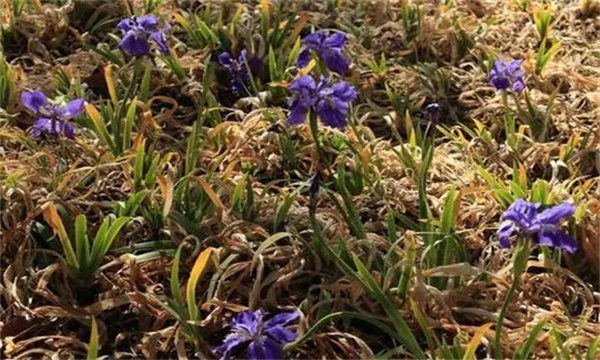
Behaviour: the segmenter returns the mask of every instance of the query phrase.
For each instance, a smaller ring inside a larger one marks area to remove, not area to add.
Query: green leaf
[[[286,196],[283,202],[277,206],[273,225],[276,230],[281,226],[287,217],[287,215],[292,206],[295,199],[298,194],[298,191],[294,191],[294,192]]]
[[[420,219],[429,219],[430,215],[430,211],[427,199],[427,190],[426,186],[427,182],[427,174],[433,157],[434,147],[430,145],[424,150],[422,160],[421,168],[419,173],[418,182],[419,209]]]
[[[89,249],[89,241],[87,233],[87,219],[85,215],[81,214],[76,217],[75,226],[75,239],[76,253],[79,265],[82,272],[86,271],[89,265],[90,256]]]
[[[145,142],[142,142],[138,147],[136,154],[134,166],[134,187],[136,188],[140,186],[142,182],[144,165],[145,153]]]
[[[318,320],[301,336],[295,341],[286,345],[284,350],[288,351],[297,347],[310,338],[318,329],[327,324],[331,321],[342,316],[345,313],[341,312],[337,312],[326,315]]]
[[[540,332],[541,332],[548,321],[548,318],[544,318],[537,323],[530,332],[525,343],[520,346],[514,354],[513,359],[516,360],[524,360],[528,359],[530,353],[533,348],[536,339]]]
[[[479,173],[486,181],[490,185],[494,191],[494,193],[500,202],[506,207],[513,203],[515,199],[506,186],[497,180],[495,178],[489,171],[481,166],[477,166]]]
[[[195,17],[195,22],[198,30],[202,35],[205,40],[205,41],[209,42],[213,45],[217,45],[219,43],[219,39],[205,22],[198,17]]]
[[[140,97],[143,102],[147,101],[149,97],[150,89],[150,84],[152,71],[152,67],[150,66],[146,66],[144,72],[141,83],[140,90]]]
[[[136,213],[141,204],[141,203],[149,193],[151,191],[147,190],[142,190],[137,192],[132,196],[128,200],[126,204],[123,213],[119,215],[122,216],[134,216]]]
[[[366,267],[355,254],[352,254],[353,261],[358,271],[358,277],[362,284],[368,291],[380,304],[392,322],[400,339],[413,355],[420,359],[426,359],[427,357],[421,348],[408,325],[407,325],[400,312],[389,298],[378,285]]]
[[[122,227],[131,220],[129,217],[119,217],[111,224],[108,218],[105,219],[101,227],[101,229],[96,236],[92,247],[91,262],[91,271],[95,271],[99,267],[103,257],[109,249]]]
[[[452,188],[448,193],[441,218],[441,232],[444,234],[448,234],[454,227],[454,202],[456,198],[456,190]]]
[[[272,81],[280,81],[281,79],[281,73],[278,67],[278,65],[276,57],[272,47],[269,48],[268,58],[269,72],[271,80]]]
[[[178,307],[183,307],[184,305],[181,293],[180,285],[179,270],[180,259],[182,248],[182,246],[180,246],[177,251],[173,260],[171,271],[170,287],[173,298]]]
[[[98,358],[99,346],[99,336],[97,324],[95,318],[92,318],[91,325],[91,329],[90,340],[88,346],[88,350],[86,359],[89,360],[95,360]]]
[[[592,360],[597,359],[596,354],[597,353],[600,346],[600,336],[597,336],[592,342],[588,348],[588,349],[586,353],[586,360]]]
[[[160,154],[157,153],[152,160],[152,161],[148,169],[144,183],[145,187],[148,188],[153,188],[153,187],[156,182],[156,177],[158,173],[157,169],[159,164],[160,158]]]
[[[123,140],[123,150],[125,151],[129,149],[131,145],[131,136],[133,125],[135,118],[137,106],[137,96],[131,102],[126,115],[126,120],[124,129]]]

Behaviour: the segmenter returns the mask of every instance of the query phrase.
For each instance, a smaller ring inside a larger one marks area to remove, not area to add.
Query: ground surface
[[[597,152],[599,140],[600,70],[600,5],[594,1],[554,1],[549,6],[527,1],[336,1],[133,1],[32,1],[2,1],[2,72],[0,81],[1,261],[0,295],[2,354],[5,358],[76,358],[102,356],[119,359],[212,357],[210,349],[222,343],[233,315],[249,308],[275,312],[301,310],[301,319],[290,326],[301,339],[287,348],[285,358],[419,358],[405,340],[408,332],[430,358],[493,358],[497,318],[513,278],[513,252],[500,246],[496,234],[502,213],[516,197],[551,205],[571,201],[578,210],[562,227],[577,240],[578,252],[572,254],[535,246],[506,313],[501,340],[503,357],[598,359],[600,301],[598,275],[600,243]],[[319,149],[307,125],[288,125],[289,84],[300,72],[318,74],[323,63],[298,71],[295,60],[303,37],[318,29],[335,29],[348,34],[344,54],[352,63],[344,79],[358,90],[343,130],[319,125]],[[40,90],[50,98],[87,100],[86,112],[74,119],[76,138],[50,135],[32,139],[31,127],[37,117],[20,102],[24,90]],[[172,55],[165,57],[154,50],[136,62],[117,48],[122,34],[114,26],[132,13],[158,15]],[[73,242],[78,258],[83,253],[75,242],[75,217],[84,214],[91,244],[105,218],[127,218],[105,255],[87,276],[68,262],[64,240]],[[494,59],[522,59],[527,88],[521,95],[504,97],[489,82]],[[225,50],[237,57],[243,48],[259,63],[244,91],[231,91],[229,73],[216,59]],[[320,172],[320,194],[309,193],[309,179]],[[550,14],[548,31],[541,29],[545,11]],[[246,357],[242,346],[234,356]],[[549,55],[543,66],[539,53]]]

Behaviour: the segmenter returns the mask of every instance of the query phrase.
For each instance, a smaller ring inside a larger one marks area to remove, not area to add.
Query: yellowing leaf
[[[289,43],[291,44],[295,42],[298,36],[304,27],[307,21],[308,21],[308,17],[305,13],[301,14],[299,19],[296,24],[288,39]]]
[[[44,13],[44,9],[40,0],[33,0],[33,4],[36,11],[40,13]]]
[[[112,65],[110,64],[104,68],[104,73],[107,86],[111,99],[115,107],[118,105],[118,101],[116,93],[116,90],[112,75]]]
[[[173,182],[170,177],[166,176],[158,175],[157,180],[159,184],[159,187],[164,198],[163,213],[163,217],[167,217],[170,212],[173,202],[173,198],[174,186]]]
[[[182,26],[182,27],[186,28],[186,29],[190,27],[189,22],[179,13],[174,13],[173,16],[175,17],[176,21],[180,23]]]
[[[88,115],[98,127],[98,123],[103,123],[102,117],[100,113],[93,104],[87,103],[86,101],[85,106],[85,108]]]
[[[409,111],[407,110],[405,114],[404,121],[405,119],[405,128],[406,132],[409,136],[409,144],[413,147],[417,146],[416,145],[416,134],[414,130],[411,117]]]
[[[52,202],[46,205],[43,211],[43,216],[45,221],[50,224],[55,234],[57,234],[61,239],[65,237],[68,241],[68,236],[65,229],[64,225],[55,205]]]
[[[275,82],[270,82],[269,85],[271,87],[278,87],[287,88],[289,86],[289,82],[285,81],[273,81]]]
[[[110,146],[112,146],[112,141],[109,134],[105,124],[101,115],[94,105],[86,102],[85,105],[86,112],[93,122],[99,137],[104,141]]]
[[[316,62],[313,58],[306,67],[299,69],[299,76],[306,75],[311,72],[311,71],[314,67],[316,64]]]
[[[188,305],[188,310],[191,320],[199,320],[199,314],[195,293],[197,284],[208,263],[210,257],[215,249],[210,247],[200,253],[193,267],[188,281],[186,290],[186,294]]]
[[[75,253],[70,240],[65,229],[64,225],[55,205],[52,203],[47,203],[43,208],[43,215],[44,219],[52,228],[54,233],[58,235],[60,241],[68,264],[76,271],[79,267]]]
[[[463,357],[463,360],[476,359],[475,352],[477,348],[481,342],[485,334],[491,327],[494,323],[489,323],[482,326],[478,329],[469,343]]]
[[[519,182],[519,186],[520,184],[521,188],[526,189],[527,187],[527,176],[525,166],[524,168],[523,164],[520,164],[518,171]]]
[[[267,0],[260,0],[260,7],[261,13],[265,14],[264,15],[268,16],[269,12],[269,1]]]
[[[199,177],[199,182],[203,189],[207,194],[215,206],[219,209],[225,208],[224,207],[224,206],[217,195],[212,188],[206,181],[203,177]]]

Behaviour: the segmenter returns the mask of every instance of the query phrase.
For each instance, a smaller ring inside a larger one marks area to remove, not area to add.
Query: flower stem
[[[321,163],[321,159],[322,151],[318,136],[318,126],[317,117],[315,113],[314,112],[310,112],[309,118],[310,126],[311,133],[315,144],[316,150],[317,161],[318,165],[317,167],[320,168],[322,164]]]
[[[510,287],[503,303],[496,323],[494,343],[495,359],[503,359],[501,340],[502,342],[502,329],[504,318],[508,309],[508,307],[516,290],[519,286],[521,276],[525,270],[528,259],[531,252],[529,240],[525,238],[517,247],[514,254],[513,263],[513,281]]]
[[[511,110],[508,104],[508,100],[506,91],[502,91],[501,94],[503,104],[506,110]]]

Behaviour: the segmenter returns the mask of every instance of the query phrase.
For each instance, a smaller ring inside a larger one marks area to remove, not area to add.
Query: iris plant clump
[[[570,253],[574,253],[577,248],[577,244],[575,240],[565,232],[559,229],[559,224],[574,215],[575,209],[574,204],[568,202],[539,211],[540,207],[540,203],[531,203],[521,199],[517,199],[502,215],[503,222],[500,226],[498,232],[499,243],[506,248],[511,247],[510,237],[513,232],[517,232],[536,243],[540,245],[545,245],[561,249]]]
[[[577,248],[577,242],[565,232],[559,229],[560,223],[574,215],[575,209],[574,204],[566,202],[540,211],[541,203],[532,203],[522,199],[516,199],[502,215],[502,222],[498,231],[498,236],[501,246],[507,248],[512,246],[510,239],[513,232],[517,232],[519,236],[513,256],[513,281],[506,295],[496,322],[494,343],[495,359],[504,358],[502,352],[502,328],[505,315],[514,294],[520,283],[520,277],[526,271],[528,259],[531,253],[531,243],[558,248],[573,254]]]
[[[295,93],[290,102],[290,112],[288,120],[290,125],[297,125],[306,121],[309,110],[315,111],[319,116],[325,125],[336,128],[344,128],[347,123],[346,118],[350,103],[353,100],[357,97],[357,92],[348,82],[341,81],[331,85],[328,78],[322,76],[317,84],[311,75],[304,75],[294,80],[288,88]]]
[[[293,341],[296,339],[296,333],[286,327],[298,318],[300,314],[298,311],[277,314],[265,321],[265,314],[263,310],[252,311],[248,310],[239,314],[232,320],[231,325],[232,332],[226,337],[221,345],[215,349],[221,360],[229,359],[237,350],[241,350],[242,346],[246,347],[245,355],[241,357],[253,360],[272,359],[281,359],[283,355],[283,349],[284,345]]]
[[[69,120],[74,118],[81,114],[84,110],[85,100],[81,98],[73,100],[62,107],[57,105],[51,104],[45,94],[39,91],[26,91],[21,95],[22,102],[24,106],[39,116],[32,128],[31,133],[33,137],[38,138],[43,135],[57,135],[61,134],[70,139],[74,139],[75,135],[75,131],[74,126]]]
[[[345,75],[349,66],[350,62],[344,55],[342,51],[346,41],[345,34],[337,32],[330,34],[326,31],[322,30],[310,34],[303,39],[304,46],[298,57],[297,66],[301,68],[307,66],[311,58],[311,53],[315,53],[321,60],[323,60],[329,69],[341,75]]]
[[[490,81],[495,88],[500,91],[505,91],[511,87],[515,93],[521,93],[525,88],[524,74],[521,68],[523,61],[521,60],[513,60],[508,64],[503,60],[500,59],[495,61],[494,66],[490,74]]]
[[[128,54],[135,57],[141,57],[147,55],[150,51],[150,46],[149,37],[157,45],[160,52],[166,55],[170,53],[165,38],[163,29],[158,29],[158,19],[152,15],[146,15],[138,17],[133,16],[129,18],[121,20],[116,26],[124,35],[119,45],[122,50]]]

